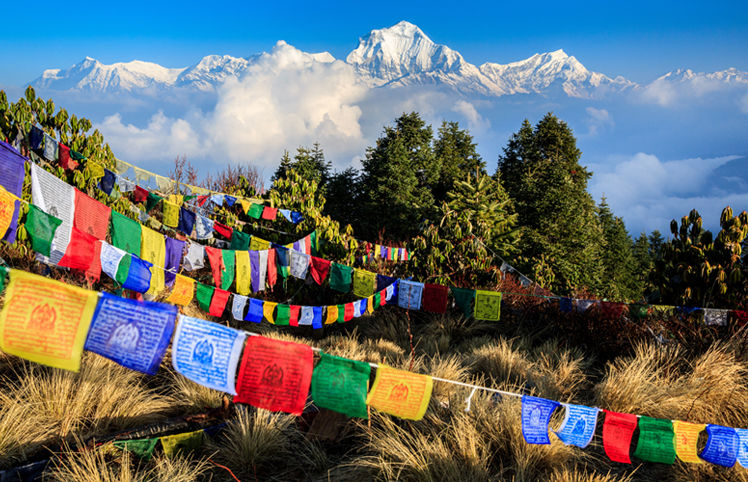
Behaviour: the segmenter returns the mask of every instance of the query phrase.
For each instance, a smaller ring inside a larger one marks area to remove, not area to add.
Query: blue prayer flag
[[[704,449],[700,455],[701,458],[711,463],[727,467],[732,467],[736,463],[738,452],[739,438],[737,433],[733,428],[716,425],[708,424],[706,428],[708,438]]]
[[[177,312],[177,306],[160,303],[127,299],[106,293],[102,293],[93,317],[84,348],[114,361],[125,367],[151,375],[156,373],[170,341]]]
[[[187,209],[183,207],[180,208],[179,220],[178,224],[177,229],[182,232],[189,236],[192,232],[195,224],[196,219],[196,215],[194,212]]]
[[[297,224],[303,220],[303,216],[300,212],[292,211],[291,214],[291,219],[292,223]]]
[[[567,313],[572,311],[573,305],[573,301],[571,298],[563,297],[559,299],[559,309],[561,312],[565,312]]]
[[[582,448],[586,448],[593,438],[595,431],[599,409],[580,405],[564,404],[566,410],[565,417],[559,430],[555,432],[561,441],[567,445],[574,445]]]
[[[201,215],[196,215],[196,239],[209,239],[213,237],[214,221],[208,218]]]
[[[405,280],[400,279],[399,282],[398,305],[402,308],[414,310],[420,310],[422,295],[424,287],[424,283]]]
[[[286,219],[290,222],[292,222],[291,211],[287,209],[279,209],[279,211],[285,219]]]
[[[151,273],[150,269],[153,265],[149,262],[143,260],[136,256],[132,255],[128,273],[125,281],[123,284],[123,288],[142,293],[146,292],[150,287]]]
[[[115,173],[105,168],[104,169],[104,176],[100,180],[98,185],[99,189],[100,189],[108,195],[111,195],[112,190],[115,182],[116,181],[116,177]]]
[[[172,350],[172,362],[175,370],[189,379],[206,387],[236,395],[235,374],[246,336],[244,332],[212,322],[186,316],[180,315]]]
[[[560,405],[559,402],[531,396],[527,395],[523,395],[522,402],[521,416],[523,437],[528,444],[550,444],[548,430],[548,426],[551,416],[556,408]]]
[[[380,291],[384,289],[391,284],[395,282],[397,278],[384,275],[377,274],[377,286],[376,291]]]
[[[225,195],[224,198],[226,205],[230,207],[234,205],[237,200],[237,198],[229,195]]]
[[[748,469],[748,429],[735,429],[736,432],[739,438],[739,446],[737,460],[743,467]]]
[[[263,312],[264,302],[261,300],[253,298],[249,298],[249,308],[245,316],[244,320],[249,321],[255,323],[261,323],[263,316]]]

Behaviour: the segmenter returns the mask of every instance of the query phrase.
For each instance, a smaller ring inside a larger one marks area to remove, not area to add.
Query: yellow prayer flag
[[[263,304],[263,315],[265,320],[275,325],[274,312],[276,307],[278,303],[265,301]]]
[[[121,175],[125,173],[132,165],[126,162],[119,159],[115,159],[115,165],[114,169],[117,174]]]
[[[270,242],[266,240],[260,238],[256,236],[252,236],[250,240],[250,244],[249,249],[254,251],[265,250],[270,248]]]
[[[424,415],[430,400],[433,385],[433,381],[431,377],[393,368],[383,365],[379,365],[374,383],[367,397],[366,403],[380,411],[402,418],[414,420],[420,420]]]
[[[236,285],[237,292],[242,295],[248,295],[250,292],[251,277],[249,251],[236,250],[235,255]]]
[[[327,312],[325,322],[325,324],[331,324],[336,323],[338,316],[338,309],[337,305],[330,305],[332,306],[327,306]]]
[[[178,274],[177,273],[174,285],[170,294],[166,301],[168,303],[185,306],[191,302],[194,294],[195,280],[191,278]]]
[[[142,226],[141,234],[142,238],[141,249],[141,259],[151,263],[155,266],[151,270],[152,274],[151,278],[150,287],[147,293],[154,295],[164,289],[164,273],[163,268],[165,264],[165,239],[163,235],[145,226]]]
[[[183,204],[184,200],[184,196],[179,194],[172,194],[167,197],[169,202],[176,204],[181,207]]]
[[[177,204],[164,200],[162,206],[163,204],[163,225],[174,228],[178,226],[179,222],[179,218],[180,208]]]
[[[245,215],[246,215],[248,211],[252,204],[252,203],[245,199],[240,199],[240,203],[243,211]]]
[[[376,289],[377,279],[377,274],[366,270],[355,268],[353,275],[353,291],[354,295],[364,298],[372,295]]]
[[[372,295],[367,298],[367,304],[366,313],[368,314],[372,314],[374,310],[374,296]]]
[[[499,321],[500,317],[500,311],[502,296],[503,293],[483,290],[476,290],[474,312],[474,316],[476,320]]]
[[[203,430],[196,431],[160,437],[160,439],[164,453],[168,458],[180,451],[191,451],[201,447],[203,440]]]
[[[87,165],[89,172],[89,177],[93,179],[97,179],[103,177],[105,174],[104,167],[94,161],[90,161]]]
[[[674,421],[673,425],[675,440],[675,446],[677,457],[684,462],[693,463],[703,463],[702,459],[698,456],[698,451],[697,444],[700,432],[704,430],[706,424],[697,424],[680,421]]]
[[[0,236],[4,235],[8,229],[12,220],[15,209],[15,200],[18,198],[0,186]]]
[[[5,302],[0,315],[0,349],[5,352],[37,363],[78,372],[83,347],[98,299],[98,293],[73,286],[41,276],[17,270],[10,270],[10,282],[6,291]]]

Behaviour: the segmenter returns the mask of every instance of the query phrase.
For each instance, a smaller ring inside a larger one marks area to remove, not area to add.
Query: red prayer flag
[[[78,167],[78,162],[71,159],[70,154],[70,147],[66,146],[60,142],[58,145],[58,150],[59,164],[63,169],[70,170],[74,169]]]
[[[208,195],[200,195],[197,197],[197,201],[199,206],[203,206],[210,196]]]
[[[386,297],[386,288],[379,292],[380,296],[380,306],[384,306],[387,304]]]
[[[268,285],[272,288],[276,284],[277,280],[276,255],[276,249],[268,249],[267,266],[267,281]]]
[[[102,243],[99,241],[97,241],[94,246],[94,252],[92,261],[89,267],[86,271],[85,276],[89,284],[92,284],[99,281],[102,269],[101,266],[100,253],[101,255]]]
[[[312,256],[310,265],[312,277],[316,283],[320,285],[324,282],[328,275],[330,270],[331,265],[331,261],[323,259],[318,257]]]
[[[734,310],[733,313],[738,327],[739,326],[740,327],[748,323],[748,311],[742,310]]]
[[[422,309],[434,313],[446,313],[447,303],[448,290],[447,286],[425,283],[422,298]]]
[[[295,327],[299,326],[299,318],[300,314],[301,306],[297,305],[290,305],[289,308],[290,309],[289,314],[290,315],[289,320],[289,325]]]
[[[601,304],[601,310],[604,317],[610,319],[619,319],[623,315],[626,305],[622,303],[610,302],[603,301]]]
[[[111,208],[96,200],[77,189],[75,191],[75,199],[74,226],[80,230],[86,232],[91,235],[100,240],[105,240],[107,235],[111,213]]]
[[[229,298],[230,292],[219,288],[215,288],[209,307],[209,313],[211,316],[220,317],[222,316]]]
[[[224,269],[222,250],[210,246],[206,246],[205,249],[211,268],[214,281],[217,288],[221,287],[222,274]]]
[[[230,227],[218,222],[214,222],[214,231],[215,231],[223,236],[228,239],[231,239],[233,231],[234,230]]]
[[[354,305],[352,302],[344,305],[344,321],[349,321],[353,318],[354,312]]]
[[[304,241],[304,245],[305,253],[311,255],[311,235],[307,235],[303,240]]]
[[[278,209],[265,206],[262,213],[261,218],[267,220],[273,220],[276,218]]]
[[[298,416],[302,413],[308,395],[313,369],[313,351],[308,345],[266,338],[261,336],[250,336],[246,343],[237,381],[237,394],[234,398],[234,403],[244,403],[269,410],[287,412]]]
[[[148,196],[149,191],[139,186],[136,186],[134,191],[133,198],[134,202],[137,203],[141,203],[145,202]]]
[[[93,236],[72,226],[70,243],[68,245],[65,253],[58,264],[60,266],[85,271],[89,269],[93,261],[93,256],[95,252],[95,246],[97,239]]]
[[[612,461],[630,464],[630,446],[632,437],[637,425],[637,416],[633,414],[620,413],[604,410],[605,414],[605,418],[603,428],[603,443],[605,452]]]

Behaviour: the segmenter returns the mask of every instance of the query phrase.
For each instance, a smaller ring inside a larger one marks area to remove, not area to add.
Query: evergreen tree
[[[286,177],[289,170],[293,168],[293,162],[288,151],[285,149],[279,165],[275,172],[271,178],[271,183],[274,183],[275,181]]]
[[[648,284],[649,275],[654,265],[654,260],[652,257],[650,250],[651,249],[649,239],[643,231],[633,244],[633,254],[636,265],[636,273],[639,284],[643,289],[645,294],[649,292],[650,285]]]
[[[351,166],[343,171],[334,173],[329,179],[327,183],[326,192],[327,202],[325,206],[325,213],[342,224],[348,224],[355,225],[359,219],[359,192],[358,171]]]
[[[601,289],[603,294],[608,298],[621,301],[639,299],[643,291],[643,285],[638,278],[638,264],[634,252],[634,245],[626,230],[623,220],[613,214],[604,196],[597,209],[599,219],[603,234],[604,244],[602,252],[603,275]]]
[[[659,230],[654,230],[649,237],[649,253],[653,263],[661,258],[662,254],[662,248],[665,240]]]
[[[434,153],[441,166],[439,176],[432,190],[435,201],[439,203],[445,200],[447,195],[457,180],[464,179],[467,173],[485,173],[485,163],[477,152],[473,138],[467,130],[460,129],[458,122],[448,122],[444,121],[438,131],[438,137],[434,143]]]
[[[530,272],[534,271],[534,265],[541,262],[552,271],[554,281],[551,288],[566,294],[574,288],[587,287],[593,289],[599,288],[602,274],[601,249],[602,232],[596,213],[594,200],[586,190],[591,173],[578,163],[582,154],[568,125],[549,113],[534,127],[526,120],[510,140],[499,159],[497,175],[501,176],[504,186],[514,203],[521,228],[520,248],[522,255],[521,263]]]
[[[293,159],[291,159],[289,153],[285,150],[280,164],[272,178],[273,182],[287,176],[290,169],[295,170],[303,179],[316,182],[319,188],[323,190],[329,178],[331,166],[330,162],[325,159],[324,153],[319,143],[315,142],[311,148],[307,148],[302,146],[298,147]]]

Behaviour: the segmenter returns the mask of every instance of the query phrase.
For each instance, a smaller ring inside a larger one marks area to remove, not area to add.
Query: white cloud
[[[461,115],[467,120],[468,127],[471,131],[480,132],[487,131],[490,127],[490,121],[482,116],[481,115],[473,104],[465,100],[459,100],[452,106],[452,111]]]
[[[597,135],[600,130],[606,127],[613,127],[615,124],[611,115],[606,109],[599,109],[591,106],[586,108],[586,111],[588,115],[587,123],[589,128],[588,135],[593,136]]]
[[[647,103],[653,103],[665,107],[674,107],[683,103],[687,103],[706,98],[715,93],[741,93],[748,89],[748,82],[744,76],[736,71],[729,70],[710,74],[696,73],[688,71],[668,77],[663,76],[635,91],[641,100]]]

